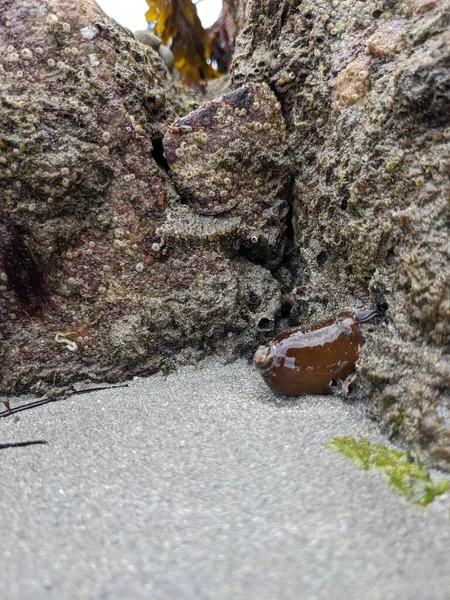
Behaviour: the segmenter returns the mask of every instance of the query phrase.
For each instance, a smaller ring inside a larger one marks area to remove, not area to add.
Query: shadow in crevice
[[[167,173],[170,171],[170,167],[168,163],[164,154],[164,151],[162,138],[152,138],[151,142],[153,147],[152,156],[156,163]]]

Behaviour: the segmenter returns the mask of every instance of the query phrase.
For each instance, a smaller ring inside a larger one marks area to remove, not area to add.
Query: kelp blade
[[[149,8],[145,15],[147,22],[153,23],[153,32],[160,37],[165,45],[172,39],[171,48],[175,58],[174,65],[180,72],[183,78],[193,83],[200,81],[214,78],[220,75],[207,61],[210,56],[210,41],[207,34],[203,28],[192,0],[146,0]]]

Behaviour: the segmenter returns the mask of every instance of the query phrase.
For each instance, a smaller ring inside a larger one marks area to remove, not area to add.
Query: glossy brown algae
[[[308,329],[296,328],[280,333],[265,345],[259,347],[254,356],[254,364],[260,371],[268,386],[278,393],[288,396],[297,396],[307,394],[331,394],[330,383],[335,379],[343,379],[353,372],[364,341],[360,331],[359,325],[374,318],[378,314],[376,309],[353,314],[349,311],[342,312],[335,318],[316,323]]]

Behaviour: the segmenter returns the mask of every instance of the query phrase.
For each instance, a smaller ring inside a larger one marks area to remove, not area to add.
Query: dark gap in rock
[[[345,211],[348,207],[348,201],[350,197],[350,193],[348,189],[346,188],[345,187],[342,191],[341,209]]]
[[[163,145],[162,138],[152,138],[152,144],[153,148],[152,152],[152,156],[156,163],[167,173],[170,171],[170,167],[164,155],[164,150]]]
[[[137,63],[141,64],[142,62],[143,64],[144,60],[143,56],[139,53],[135,51],[133,51],[132,54]]]
[[[261,300],[254,292],[250,291],[249,294],[248,301],[248,305],[249,309],[253,312],[260,306],[261,302]]]
[[[287,21],[290,13],[290,4],[288,3],[287,2],[282,10],[280,18],[280,30],[283,28]]]
[[[279,283],[282,296],[280,312],[275,316],[274,331],[281,331],[290,327],[298,325],[296,319],[298,312],[295,315],[296,310],[292,297],[292,291],[299,285],[301,278],[302,266],[302,262],[298,254],[298,249],[295,243],[293,223],[293,209],[295,194],[295,180],[293,175],[288,184],[287,190],[288,206],[288,212],[286,216],[286,230],[285,234],[286,242],[283,257],[281,262],[276,268],[271,270],[273,276]]]
[[[37,258],[36,251],[32,251],[27,244],[24,229],[7,218],[0,222],[0,258],[3,265],[3,269],[6,274],[8,283],[14,291],[19,300],[33,312],[37,311],[48,295],[48,292],[44,275]]]
[[[386,256],[386,260],[387,264],[391,265],[392,264],[395,262],[395,252],[394,254],[395,249],[394,247],[390,247],[388,251]]]
[[[258,323],[258,329],[261,331],[271,331],[273,328],[274,324],[273,320],[265,317],[262,317]]]
[[[330,302],[329,298],[322,298],[321,297],[320,302],[325,308],[329,306]]]
[[[389,293],[384,285],[379,282],[372,286],[371,293],[376,307],[381,317],[385,314],[388,308],[388,303],[386,297]]]
[[[280,313],[280,317],[281,319],[285,319],[289,318],[291,314],[292,306],[293,306],[291,301],[285,299],[282,303]]]
[[[249,261],[257,265],[266,266],[266,260],[264,255],[260,246],[256,245],[257,246],[249,245],[242,245],[239,249],[239,254],[246,258]]]
[[[380,316],[384,316],[387,311],[389,307],[388,303],[386,302],[380,302],[382,303],[377,303],[377,309],[379,313]]]
[[[286,242],[282,259],[280,263],[272,272],[273,276],[280,281],[283,293],[288,293],[293,285],[297,275],[293,275],[293,270],[295,270],[296,260],[292,261],[292,258],[297,254],[294,240],[293,217],[293,207],[295,195],[295,178],[293,173],[286,185],[286,195],[288,206],[285,221],[286,225],[285,236]],[[289,273],[288,281],[286,281],[285,273]]]
[[[115,154],[119,156],[123,156],[126,154],[126,150],[125,149],[122,145],[118,144],[119,145],[114,146],[111,151],[110,154],[113,155]]]
[[[317,256],[316,258],[317,262],[320,267],[323,267],[328,259],[328,256],[326,252],[325,251],[321,251]]]

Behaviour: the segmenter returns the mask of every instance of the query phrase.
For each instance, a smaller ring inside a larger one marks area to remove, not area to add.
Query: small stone
[[[163,45],[161,45],[158,50],[158,53],[161,58],[167,67],[170,72],[173,68],[174,62],[174,56],[171,50],[167,46]]]
[[[147,30],[138,30],[133,33],[136,40],[145,45],[151,47],[157,51],[161,44],[161,39],[149,31]]]

